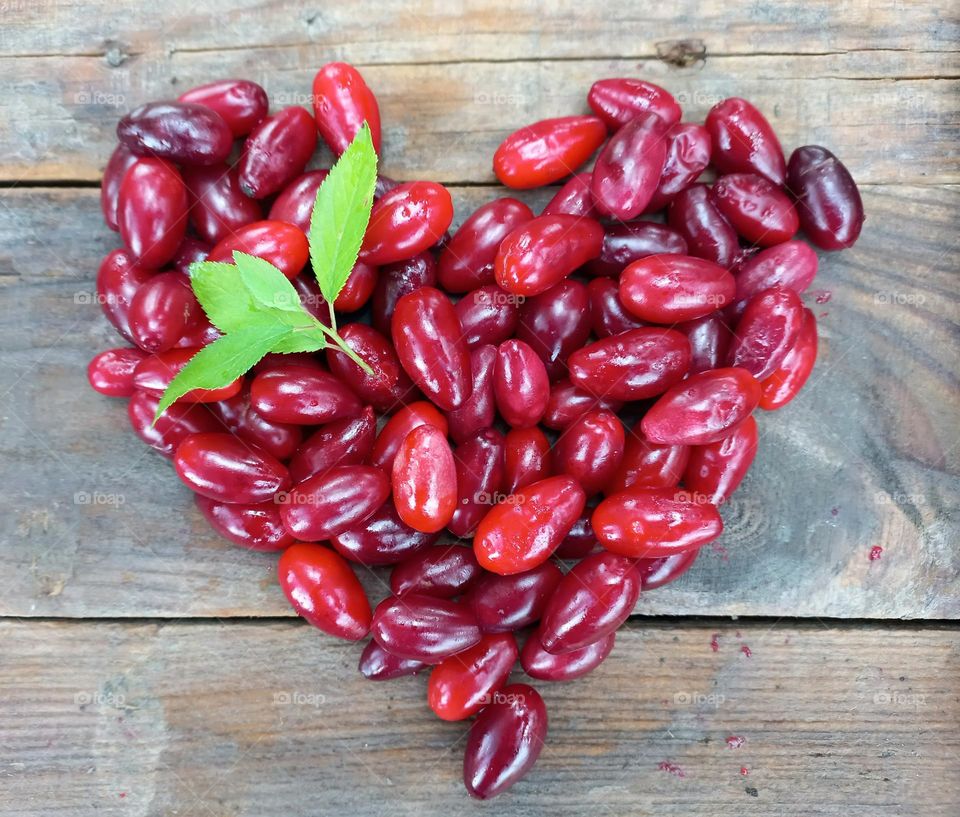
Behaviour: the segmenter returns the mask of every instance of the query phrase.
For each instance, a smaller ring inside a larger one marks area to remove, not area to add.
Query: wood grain
[[[733,93],[749,98],[770,118],[786,149],[817,142],[835,148],[860,183],[923,183],[960,181],[956,144],[960,119],[960,53],[905,55],[895,50],[807,55],[736,55],[679,68],[658,59],[546,60],[505,63],[493,61],[361,66],[379,99],[385,128],[384,171],[400,179],[425,178],[451,183],[492,182],[491,156],[503,137],[521,125],[547,117],[586,112],[586,94],[592,82],[605,76],[639,76],[661,83],[678,96],[689,120],[701,122],[712,105]],[[98,180],[115,142],[113,125],[125,112],[145,102],[173,96],[212,77],[237,75],[263,82],[275,107],[310,104],[311,82],[317,67],[330,56],[320,46],[215,52],[186,50],[144,53],[115,67],[95,55],[0,59],[0,176],[0,180]]]
[[[380,0],[372,16],[366,3],[348,0],[332,4],[304,3],[293,0],[210,0],[202,4],[181,0],[161,4],[128,3],[120,16],[109,0],[64,3],[53,0],[8,0],[3,4],[4,25],[0,32],[0,56],[100,55],[118,62],[151,51],[230,51],[261,47],[318,49],[325,61],[342,59],[365,64],[528,58],[640,57],[658,54],[656,44],[702,39],[711,53],[831,53],[872,49],[955,50],[960,31],[956,14],[948,7],[925,2],[905,3],[894,0],[838,3],[826,0],[731,5],[720,0],[679,0],[670,4],[629,5],[615,0],[529,2],[510,0]]]
[[[727,529],[719,547],[705,550],[692,572],[678,583],[643,596],[638,611],[653,614],[769,615],[900,618],[957,618],[960,614],[958,495],[960,404],[956,274],[960,254],[955,239],[958,187],[866,187],[867,226],[858,245],[849,252],[822,255],[821,270],[808,299],[820,315],[822,350],[817,369],[801,397],[781,412],[761,415],[762,449],[747,481],[724,512]],[[216,538],[199,516],[168,463],[145,449],[128,429],[123,404],[94,394],[86,385],[83,368],[95,352],[118,343],[93,300],[95,265],[117,239],[100,225],[97,190],[15,189],[0,196],[0,346],[6,354],[0,375],[0,461],[9,479],[0,497],[0,540],[6,544],[6,569],[0,577],[0,614],[19,616],[255,616],[292,614],[274,582],[274,556],[244,552]],[[454,187],[458,220],[500,190]],[[384,594],[384,575],[363,574],[374,598]],[[833,294],[826,304],[813,303],[821,289]],[[869,561],[873,545],[885,548],[881,560]],[[536,205],[549,193],[539,192],[530,199]]]
[[[817,624],[658,624],[634,621],[622,631],[612,657],[588,678],[565,684],[537,684],[547,703],[550,721],[547,745],[531,775],[489,806],[470,801],[461,787],[461,757],[468,724],[439,722],[425,706],[425,677],[372,684],[354,669],[360,647],[333,641],[301,623],[24,623],[0,622],[4,659],[0,664],[3,716],[0,720],[0,810],[6,817],[183,814],[209,817],[281,814],[418,815],[495,813],[507,817],[555,814],[710,815],[778,815],[782,817],[953,817],[960,799],[958,719],[960,715],[960,655],[956,630],[886,626],[828,627]]]

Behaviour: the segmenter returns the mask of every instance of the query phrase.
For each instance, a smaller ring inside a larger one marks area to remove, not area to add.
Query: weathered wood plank
[[[214,0],[201,4],[178,0],[160,5],[145,3],[127,4],[121,16],[109,1],[67,2],[48,0],[14,0],[3,3],[4,25],[0,33],[0,55],[112,54],[115,61],[124,55],[163,50],[235,50],[256,47],[294,47],[308,45],[322,51],[326,60],[341,59],[373,63],[506,59],[522,57],[559,58],[646,56],[657,54],[657,44],[690,39],[702,39],[711,53],[819,53],[864,49],[905,49],[954,50],[960,33],[956,15],[948,6],[881,0],[836,3],[829,0],[753,4],[735,7],[717,0],[683,0],[670,4],[631,5],[611,0],[598,0],[587,5],[573,0],[510,0],[437,2],[433,0],[382,0],[372,16],[365,4],[353,0],[317,6],[289,0]]]
[[[781,412],[761,417],[763,440],[754,470],[724,514],[727,526],[722,549],[709,549],[682,581],[644,596],[638,610],[654,614],[778,615],[899,618],[954,618],[960,614],[959,502],[957,276],[960,253],[954,240],[960,189],[953,187],[872,187],[864,189],[868,221],[861,242],[850,252],[824,255],[815,289],[832,291],[830,303],[814,306],[821,315],[822,353],[817,369],[803,396]],[[5,190],[0,200],[0,347],[6,351],[0,378],[0,458],[8,482],[0,498],[0,536],[7,566],[0,580],[0,614],[23,616],[251,616],[291,614],[274,581],[274,557],[234,549],[208,531],[167,462],[149,453],[127,429],[123,404],[93,394],[85,383],[84,367],[95,352],[118,343],[91,297],[97,261],[117,240],[100,225],[97,190]],[[498,191],[488,188],[455,188],[458,218]],[[363,575],[375,598],[384,593],[383,576]],[[885,548],[879,562],[867,558],[873,544]]]
[[[6,817],[112,815],[399,814],[482,814],[491,809],[468,799],[460,781],[462,748],[469,724],[439,722],[425,706],[425,677],[371,685],[354,670],[359,647],[334,641],[299,623],[163,624],[21,623],[0,621],[2,708],[0,723],[0,810]],[[590,677],[566,684],[539,684],[551,717],[548,743],[531,775],[493,805],[498,815],[595,814],[668,815],[780,815],[784,817],[953,817],[960,796],[958,719],[960,715],[960,654],[956,630],[884,626],[826,627],[818,624],[662,625],[634,621],[623,630],[611,658]]]
[[[822,143],[836,149],[860,183],[960,182],[956,145],[960,118],[960,54],[921,54],[870,51],[813,56],[732,56],[678,69],[659,60],[561,60],[369,66],[363,72],[379,97],[385,126],[384,171],[400,178],[428,178],[446,182],[492,182],[491,157],[502,138],[520,125],[542,118],[586,111],[585,95],[592,81],[605,76],[642,76],[664,84],[682,100],[688,119],[701,121],[714,102],[734,94],[750,98],[769,116],[788,151],[799,144]],[[6,147],[0,158],[0,180],[97,180],[113,147],[115,122],[124,112],[146,101],[168,97],[214,77],[237,75],[258,79],[267,88],[275,107],[297,104],[310,106],[311,77],[327,56],[320,47],[310,46],[217,52],[152,52],[129,60],[116,68],[98,57],[0,58],[0,140]]]

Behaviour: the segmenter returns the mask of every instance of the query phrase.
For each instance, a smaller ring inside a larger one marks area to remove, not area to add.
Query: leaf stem
[[[323,325],[323,332],[355,363],[367,374],[371,376],[375,374],[373,370],[368,363],[358,356],[346,343],[336,331]]]
[[[331,323],[331,327],[334,333],[338,332],[337,331],[337,323],[335,310],[334,303],[328,301],[328,305],[329,315]]]

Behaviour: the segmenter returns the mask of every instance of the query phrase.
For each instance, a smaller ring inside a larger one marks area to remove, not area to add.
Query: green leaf
[[[288,278],[275,266],[264,259],[234,250],[233,256],[243,284],[255,300],[266,308],[295,312],[304,312],[300,296]]]
[[[192,389],[214,389],[223,387],[245,373],[286,336],[292,332],[287,327],[250,326],[224,335],[197,352],[171,382],[163,393],[154,418],[154,422],[174,402]]]
[[[323,331],[319,329],[312,330],[291,332],[272,346],[270,351],[277,353],[288,353],[320,351],[328,346],[328,341]]]
[[[202,308],[212,323],[223,332],[233,332],[248,326],[261,310],[244,284],[239,268],[233,265],[220,262],[203,261],[192,265],[190,269],[191,286]]]
[[[311,218],[309,238],[311,263],[322,293],[330,305],[335,301],[355,265],[365,232],[369,221],[376,181],[377,159],[368,125],[364,123],[357,135],[332,168],[320,186]]]

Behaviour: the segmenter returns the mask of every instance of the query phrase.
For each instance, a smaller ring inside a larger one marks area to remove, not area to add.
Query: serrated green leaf
[[[322,350],[328,346],[328,340],[321,329],[292,332],[281,339],[271,347],[271,352],[280,353],[313,352]]]
[[[174,402],[188,392],[196,388],[213,389],[224,387],[249,370],[283,338],[292,332],[287,328],[274,326],[250,326],[222,336],[196,353],[173,379],[164,392],[158,405],[154,421]]]
[[[202,308],[212,323],[224,333],[241,330],[255,320],[261,311],[252,295],[243,282],[240,271],[235,265],[219,262],[203,261],[192,265],[190,269],[191,286]]]
[[[355,264],[370,217],[376,181],[377,159],[368,125],[364,123],[357,135],[340,157],[320,186],[311,218],[309,240],[311,263],[322,293],[328,302],[333,303],[346,282]]]
[[[275,266],[264,259],[234,250],[233,256],[243,284],[255,300],[265,307],[293,312],[304,312],[300,296],[288,278]]]

